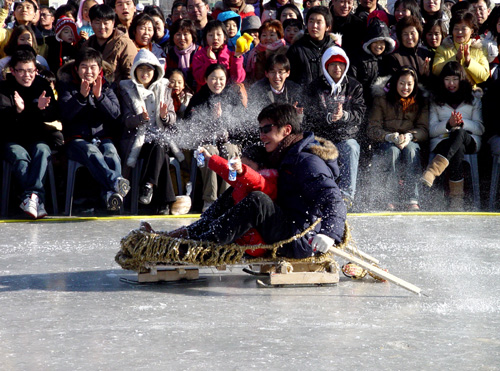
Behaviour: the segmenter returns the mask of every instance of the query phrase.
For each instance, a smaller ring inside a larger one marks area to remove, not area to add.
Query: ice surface
[[[114,261],[121,237],[140,224],[138,220],[68,222],[0,223],[0,366],[1,370],[141,370],[145,369],[236,370],[250,369],[327,370],[347,369],[358,370],[497,370],[500,365],[500,217],[445,216],[355,216],[350,218],[354,237],[360,249],[378,258],[390,272],[420,287],[429,297],[420,297],[394,285],[374,282],[370,277],[357,282],[342,278],[338,286],[328,287],[265,289],[256,287],[255,278],[244,274],[238,269],[222,272],[205,268],[200,274],[208,279],[197,284],[135,286],[119,282],[121,276],[133,278],[135,274],[121,269]],[[152,219],[151,224],[158,229],[174,229],[193,220],[187,219]]]

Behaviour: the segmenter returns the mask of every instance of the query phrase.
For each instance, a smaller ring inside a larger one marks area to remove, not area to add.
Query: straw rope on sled
[[[220,245],[212,242],[201,241],[171,237],[161,233],[137,229],[133,230],[121,240],[121,247],[114,260],[123,268],[139,272],[150,265],[172,264],[206,266],[215,266],[269,262],[279,262],[283,261],[294,262],[312,262],[325,265],[336,264],[333,253],[323,254],[301,259],[284,258],[277,255],[279,249],[288,243],[300,238],[312,231],[322,219],[318,219],[310,226],[299,234],[273,244],[267,244],[251,246],[243,246],[235,244]],[[256,258],[245,255],[245,250],[257,248],[269,250],[265,256]],[[350,243],[351,239],[350,229],[346,222],[346,227],[344,232],[343,241],[338,247],[342,249]]]

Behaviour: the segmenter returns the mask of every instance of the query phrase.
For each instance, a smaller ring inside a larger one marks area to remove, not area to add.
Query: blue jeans
[[[4,157],[12,165],[12,170],[22,189],[22,200],[29,196],[33,193],[37,194],[41,202],[44,202],[45,193],[43,183],[46,172],[49,159],[51,155],[51,151],[48,145],[42,142],[37,142],[25,147],[15,143],[7,143],[4,148]]]
[[[386,202],[395,202],[398,198],[398,186],[400,177],[403,181],[403,195],[406,202],[418,202],[419,196],[419,179],[422,173],[420,157],[420,147],[418,143],[414,142],[410,142],[406,147],[401,150],[392,143],[385,142],[378,145],[373,160],[375,175],[382,180],[381,188],[385,194]]]
[[[78,138],[70,141],[67,145],[68,158],[78,162],[87,167],[92,175],[101,185],[104,191],[113,191],[115,183],[118,177],[121,177],[121,163],[120,158],[114,145],[110,139],[103,139],[98,147],[97,146],[83,139]]]
[[[355,195],[360,153],[360,146],[355,139],[349,139],[347,140],[335,143],[339,151],[339,157],[340,177],[338,183],[342,193],[347,196],[353,201]]]

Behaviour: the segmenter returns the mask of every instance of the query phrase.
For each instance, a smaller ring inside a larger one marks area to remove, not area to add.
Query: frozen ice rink
[[[138,286],[120,282],[120,277],[134,278],[134,273],[122,270],[114,261],[121,237],[139,226],[139,219],[19,222],[0,223],[0,370],[11,370],[288,370],[500,370],[500,216],[446,215],[349,216],[354,238],[360,249],[378,258],[390,272],[420,287],[429,297],[418,296],[392,284],[376,282],[368,276],[359,282],[342,277],[339,284],[331,287],[261,288],[256,285],[256,278],[245,274],[237,266],[230,271],[202,270],[205,282],[180,284],[162,284]],[[194,219],[149,219],[154,228],[169,230],[188,223]]]

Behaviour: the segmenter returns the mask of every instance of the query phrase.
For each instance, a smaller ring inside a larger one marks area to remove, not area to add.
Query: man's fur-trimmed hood
[[[80,83],[78,75],[75,69],[75,60],[70,60],[60,67],[57,73],[57,77],[58,81],[65,83]],[[114,73],[113,68],[111,64],[103,60],[103,76],[106,81],[111,84],[114,80]]]
[[[339,155],[337,147],[330,141],[316,135],[314,138],[315,141],[311,144],[309,148],[311,153],[315,154],[322,159],[326,161],[337,160]]]

